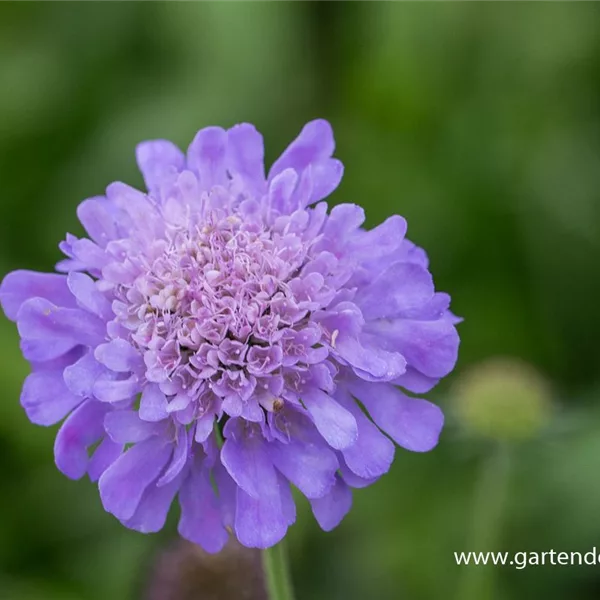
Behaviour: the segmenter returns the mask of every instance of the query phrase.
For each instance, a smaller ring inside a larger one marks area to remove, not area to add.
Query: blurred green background
[[[597,599],[600,593],[600,566],[458,567],[453,551],[486,550],[531,551],[600,549],[600,7],[593,3],[258,3],[5,3],[0,4],[0,275],[16,268],[51,270],[59,257],[57,245],[67,231],[82,232],[74,214],[77,204],[117,179],[141,186],[134,159],[134,145],[141,140],[164,136],[186,147],[197,129],[212,124],[254,123],[264,134],[271,162],[309,119],[322,116],[332,122],[347,175],[331,201],[364,204],[370,226],[397,212],[409,219],[409,237],[428,250],[437,287],[452,294],[454,311],[464,317],[460,358],[455,375],[428,396],[443,405],[448,423],[437,450],[424,456],[399,450],[391,472],[371,488],[355,491],[355,506],[341,526],[329,535],[318,530],[305,501],[289,537],[298,599],[466,600]],[[127,530],[102,510],[96,488],[86,480],[69,482],[53,466],[52,447],[55,431],[29,425],[19,404],[19,389],[28,369],[19,355],[15,327],[2,317],[0,323],[0,598],[4,600],[135,600],[153,554],[175,531],[147,537]],[[529,375],[521,382],[518,369],[480,365],[496,356],[526,362],[550,388],[540,424],[519,441],[500,443],[477,433],[468,421],[477,410],[493,439],[495,423],[519,422],[521,408],[534,393]]]

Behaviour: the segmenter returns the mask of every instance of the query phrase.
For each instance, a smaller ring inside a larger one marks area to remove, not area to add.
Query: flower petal
[[[450,319],[443,318],[435,321],[423,321],[400,319],[372,322],[367,325],[369,333],[381,339],[387,348],[394,348],[404,356],[409,366],[413,367],[425,375],[432,378],[440,378],[445,376],[454,368],[457,358],[460,339],[455,327]]]
[[[352,488],[361,489],[370,486],[379,479],[379,477],[367,478],[363,478],[355,474],[347,465],[343,457],[341,457],[339,474],[347,485]]]
[[[341,331],[337,338],[335,349],[338,355],[351,365],[357,375],[370,381],[390,381],[402,375],[406,369],[406,359],[398,352],[391,352],[375,345],[377,338],[371,337],[372,344],[363,336],[363,340]]]
[[[282,214],[290,214],[296,207],[293,205],[292,198],[298,179],[297,173],[292,169],[286,169],[276,176],[270,182],[268,192],[269,207],[274,210]]]
[[[409,240],[408,239],[404,239],[401,244],[400,251],[398,258],[404,262],[410,262],[418,264],[426,268],[429,266],[429,260],[425,250],[421,248]]]
[[[282,509],[282,514],[288,526],[290,526],[296,521],[296,507],[292,493],[290,484],[286,478],[282,475],[278,474],[279,487]]]
[[[325,531],[330,531],[336,527],[350,510],[352,502],[352,493],[344,481],[338,476],[335,484],[327,495],[321,498],[310,500],[311,506],[314,515],[321,528]]]
[[[142,236],[143,239],[150,242],[160,236],[164,231],[164,220],[159,210],[149,197],[138,190],[128,185],[121,182],[113,182],[106,189],[106,196],[111,203],[123,212],[120,219],[127,218],[130,222],[130,227],[135,226],[137,237]],[[100,268],[105,267],[103,263]]]
[[[40,425],[53,425],[62,419],[82,402],[82,398],[71,393],[66,386],[60,371],[41,371],[30,374],[25,380],[21,395],[21,403],[29,419],[34,423]]]
[[[429,321],[444,318],[450,317],[449,308],[451,299],[449,295],[445,293],[435,293],[428,301],[421,305],[404,310],[399,314],[402,318]],[[452,316],[449,321],[453,324],[460,323],[463,319]]]
[[[71,479],[78,479],[84,476],[87,472],[89,460],[88,453],[88,448],[104,436],[103,418],[107,410],[106,406],[94,401],[86,401],[76,408],[62,425],[55,439],[54,452],[56,465],[61,472]]]
[[[400,386],[416,394],[423,394],[428,392],[436,386],[440,379],[427,377],[412,367],[407,367],[406,373],[391,382],[392,384]]]
[[[252,124],[242,123],[228,130],[227,160],[229,170],[234,174],[240,175],[247,186],[259,193],[263,190],[265,185],[263,137]]]
[[[129,343],[121,338],[117,338],[105,344],[99,345],[95,350],[94,355],[97,361],[116,372],[134,372],[144,369],[144,360],[140,353]]]
[[[99,489],[103,505],[106,511],[115,515],[119,520],[126,521],[133,516],[147,487],[157,479],[170,457],[172,449],[164,440],[153,438],[136,444],[119,457],[102,475],[99,480]]]
[[[199,545],[209,553],[218,553],[228,541],[228,535],[223,525],[218,500],[212,487],[210,479],[209,471],[200,461],[196,460],[181,488],[179,496],[179,500],[181,507],[181,516],[178,527],[179,535],[191,542]]]
[[[76,362],[65,368],[63,372],[63,376],[66,386],[73,394],[83,397],[92,397],[94,385],[97,379],[106,371],[105,367],[96,361],[93,352],[89,351]]]
[[[83,201],[77,208],[77,216],[92,240],[102,248],[105,248],[108,242],[117,238],[117,226],[115,218],[109,208],[109,204],[105,197],[95,197]]]
[[[136,395],[140,391],[141,385],[137,377],[133,376],[128,379],[116,380],[101,376],[94,381],[93,388],[93,395],[99,400],[103,402],[113,403],[129,399]]]
[[[98,289],[94,281],[86,274],[72,271],[67,276],[67,284],[71,292],[76,299],[80,307],[107,321],[114,317],[110,302]]]
[[[302,393],[302,400],[314,422],[317,429],[330,446],[340,450],[348,447],[357,441],[358,434],[357,425],[354,416],[344,408],[333,398],[326,393],[316,388],[312,388]]]
[[[226,166],[225,162],[227,145],[227,132],[223,129],[219,127],[208,127],[199,131],[190,145],[187,154],[187,166],[199,176],[199,181],[201,186],[204,190],[208,190],[215,185],[225,183],[226,177]]]
[[[71,245],[71,250],[75,263],[72,268],[66,270],[86,270],[94,274],[100,271],[109,261],[109,257],[105,251],[99,246],[88,238],[74,239]]]
[[[409,450],[420,452],[430,451],[437,444],[444,421],[444,417],[440,408],[426,400],[408,397],[392,385],[383,383],[371,384],[357,380],[350,383],[350,390],[364,405],[377,425],[394,439],[401,446]]]
[[[165,140],[151,140],[139,144],[136,148],[136,158],[138,166],[143,176],[148,191],[155,193],[160,189],[161,184],[176,176],[185,166],[185,157],[183,153],[176,145],[169,141]]]
[[[183,473],[181,475],[162,487],[151,485],[145,490],[133,516],[129,519],[122,522],[126,527],[142,533],[152,533],[160,531],[164,526],[170,508],[183,480]]]
[[[335,146],[332,127],[326,120],[318,119],[306,124],[298,136],[285,150],[272,166],[269,175],[269,180],[288,168],[292,168],[299,172],[302,171],[312,163],[320,162],[332,156]]]
[[[168,403],[166,397],[157,384],[149,384],[144,387],[140,403],[139,415],[142,420],[154,422],[159,421],[169,416],[167,408]]]
[[[118,410],[107,413],[104,419],[104,427],[106,432],[114,442],[121,444],[136,443],[143,441],[160,432],[160,428],[156,424],[140,419],[138,412],[131,410]]]
[[[225,468],[219,460],[213,467],[212,472],[218,491],[219,503],[220,511],[222,518],[223,525],[231,529],[234,527],[236,507],[236,501],[238,487]]]
[[[31,361],[31,368],[32,372],[43,371],[64,371],[64,369],[70,366],[82,357],[86,350],[79,346],[74,346],[71,350],[52,359],[41,361]]]
[[[197,443],[202,443],[206,441],[206,440],[213,431],[215,422],[215,415],[212,413],[207,413],[201,417],[196,420],[195,434],[195,438],[194,438]]]
[[[245,430],[247,426],[239,417],[228,420],[224,430],[225,440],[221,452],[221,461],[235,482],[249,495],[254,498],[259,498],[264,494],[269,494],[273,488],[277,486],[277,476],[267,449],[266,444],[256,426],[248,427],[248,434]]]
[[[356,232],[365,220],[365,213],[363,208],[357,205],[345,203],[335,206],[331,211],[325,224],[323,232],[327,240],[331,243],[337,245],[347,239],[349,235]],[[327,251],[330,248],[322,248]]]
[[[186,434],[186,430],[184,426],[180,426],[178,429],[177,438],[170,463],[165,471],[158,481],[156,485],[160,487],[167,485],[181,473],[187,463],[190,452],[190,440]]]
[[[286,534],[288,526],[288,514],[284,514],[278,480],[274,486],[264,491],[268,492],[255,499],[247,494],[243,489],[238,487],[237,492],[235,522],[235,530],[237,538],[244,546],[264,549],[272,546],[279,542]]]
[[[404,239],[407,229],[407,223],[405,219],[398,215],[392,215],[382,223],[370,230],[362,232],[352,240],[350,241],[348,250],[351,255],[358,259],[362,259],[370,263],[381,259],[392,254],[394,255],[396,261],[406,262],[414,262],[398,252],[401,247],[406,245],[407,249],[411,243]]]
[[[44,298],[34,298],[25,302],[19,310],[17,317],[17,324],[20,335],[25,339],[54,340],[58,339],[88,346],[94,346],[103,341],[106,334],[105,324],[101,320],[87,312],[80,309],[58,307]]]
[[[276,468],[308,498],[316,498],[321,497],[327,493],[335,481],[335,473],[339,466],[335,454],[325,445],[320,445],[313,443],[302,443],[292,438],[288,444],[277,441],[268,444],[269,454]]]
[[[372,479],[380,476],[388,471],[394,458],[395,449],[394,445],[366,416],[345,388],[338,388],[335,397],[355,418],[358,426],[358,438],[355,444],[342,451],[346,464],[358,476],[365,479]]]
[[[357,294],[355,301],[360,308],[364,318],[368,320],[395,316],[404,311],[410,310],[425,305],[433,296],[434,290],[432,277],[426,269],[416,264],[406,263],[395,263],[388,268],[371,283]]]
[[[0,286],[0,302],[7,317],[12,321],[16,321],[19,309],[24,302],[32,298],[44,298],[50,303],[67,307],[75,307],[75,301],[67,285],[67,278],[63,275],[22,270],[18,270],[8,273],[4,278]]]
[[[20,348],[25,359],[32,362],[40,362],[51,361],[64,355],[76,346],[71,340],[20,340]]]
[[[124,445],[113,442],[107,435],[97,447],[90,460],[88,466],[88,473],[90,480],[94,482],[97,481],[107,468],[115,462],[122,454]]]
[[[310,204],[316,203],[330,195],[338,186],[342,178],[344,170],[343,164],[338,159],[329,159],[325,161],[311,165],[312,191],[310,198]]]

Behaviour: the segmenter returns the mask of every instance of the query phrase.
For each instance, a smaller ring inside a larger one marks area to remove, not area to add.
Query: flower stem
[[[511,450],[509,446],[499,445],[494,450],[483,462],[476,485],[472,510],[471,530],[466,551],[481,552],[492,552],[498,550],[498,544],[501,533],[511,466]],[[495,571],[493,565],[479,566],[471,565],[464,567],[463,576],[459,582],[459,592],[457,597],[461,600],[493,600],[495,595],[494,582]]]
[[[283,541],[278,544],[262,551],[262,560],[265,577],[265,583],[267,590],[269,600],[293,600],[294,597],[289,568],[286,548]]]

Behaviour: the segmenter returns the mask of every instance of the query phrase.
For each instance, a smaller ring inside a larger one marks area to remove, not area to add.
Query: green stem
[[[294,597],[289,568],[286,549],[283,541],[273,547],[266,549],[262,551],[262,560],[265,577],[265,582],[267,589],[269,600],[293,600]]]
[[[492,552],[498,550],[498,542],[501,535],[507,489],[509,481],[511,461],[509,446],[498,445],[494,450],[492,454],[484,460],[476,485],[472,510],[471,529],[466,552]],[[469,566],[463,567],[462,577],[459,583],[459,592],[457,597],[461,600],[494,600],[494,589],[495,569],[493,565]]]

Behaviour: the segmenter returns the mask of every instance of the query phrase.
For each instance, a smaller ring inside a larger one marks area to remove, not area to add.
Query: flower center
[[[210,391],[220,397],[244,401],[259,388],[268,395],[271,409],[283,387],[283,372],[286,368],[307,369],[322,333],[318,325],[308,323],[307,315],[314,306],[313,293],[324,287],[323,277],[314,273],[303,276],[303,268],[310,262],[307,245],[296,234],[255,223],[243,222],[236,214],[218,218],[213,215],[202,224],[170,230],[165,238],[154,242],[144,255],[130,259],[139,266],[139,275],[130,286],[121,285],[117,293],[125,308],[119,315],[119,321],[130,333],[130,340],[144,356],[147,381],[159,383],[163,392],[169,395],[187,394],[193,398]]]

